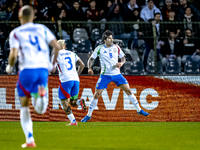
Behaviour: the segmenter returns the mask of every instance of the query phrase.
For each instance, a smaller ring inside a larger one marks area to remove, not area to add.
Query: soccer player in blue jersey
[[[34,141],[33,132],[33,125],[28,105],[29,105],[29,100],[32,95],[35,99],[35,111],[39,114],[44,114],[46,110],[48,105],[48,101],[46,95],[48,75],[48,71],[52,70],[57,58],[60,47],[55,37],[49,29],[45,26],[41,24],[34,24],[33,21],[34,15],[33,8],[27,5],[23,6],[19,12],[19,18],[21,25],[13,30],[11,32],[9,36],[10,46],[9,63],[6,69],[8,74],[12,73],[12,70],[18,55],[19,57],[19,78],[17,84],[17,88],[21,103],[20,116],[21,125],[26,139],[26,143],[22,144],[22,148],[29,147],[37,147]],[[55,56],[52,64],[49,57],[49,44],[55,49]]]
[[[110,82],[113,82],[119,87],[127,94],[130,101],[136,108],[137,109],[137,113],[140,115],[148,116],[149,114],[141,109],[135,95],[133,95],[130,89],[129,85],[127,81],[120,72],[120,67],[122,67],[125,62],[125,56],[123,52],[120,47],[114,44],[113,43],[113,36],[112,32],[106,30],[102,36],[102,40],[105,44],[100,45],[95,49],[93,54],[91,56],[88,61],[88,74],[92,75],[94,74],[92,68],[91,69],[94,60],[98,57],[100,58],[101,68],[101,74],[97,82],[95,91],[93,99],[91,101],[87,115],[80,121],[82,122],[86,122],[91,119],[92,113],[94,109],[97,105],[98,99],[103,91],[107,86]],[[118,56],[121,60],[121,62],[118,62]]]

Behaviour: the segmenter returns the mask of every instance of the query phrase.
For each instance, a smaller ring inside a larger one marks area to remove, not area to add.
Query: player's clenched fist
[[[94,73],[92,69],[88,69],[88,74],[92,76],[93,76]]]
[[[123,63],[119,62],[116,64],[116,67],[120,67],[119,68],[123,66]]]

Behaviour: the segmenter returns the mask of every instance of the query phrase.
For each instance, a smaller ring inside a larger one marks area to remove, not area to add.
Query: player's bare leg
[[[39,114],[44,114],[46,111],[48,105],[48,101],[46,95],[46,90],[44,86],[42,85],[43,86],[38,86],[38,92],[39,96],[36,98],[34,99],[36,99],[35,106],[35,111]]]
[[[20,115],[20,120],[23,131],[25,135],[26,141],[26,143],[22,144],[22,148],[29,147],[36,147],[36,145],[34,141],[33,134],[33,125],[29,109],[29,99],[31,98],[25,97],[20,97],[21,104]]]
[[[86,107],[85,100],[83,99],[70,99],[69,102],[69,104],[73,106],[77,106],[80,105],[82,109],[83,112],[86,112]]]
[[[82,122],[86,122],[91,119],[92,113],[96,106],[97,106],[98,100],[98,99],[101,95],[104,89],[95,89],[95,93],[93,98],[92,98],[88,111],[87,115],[80,121]]]
[[[130,89],[129,84],[123,84],[118,86],[127,94],[130,101],[135,107],[137,109],[137,113],[140,115],[148,116],[150,114],[146,112],[141,109],[137,100],[134,94],[133,95]]]
[[[67,116],[71,123],[68,125],[78,125],[75,118],[69,105],[69,103],[70,99],[62,99],[61,102],[62,105],[64,110],[67,115]]]

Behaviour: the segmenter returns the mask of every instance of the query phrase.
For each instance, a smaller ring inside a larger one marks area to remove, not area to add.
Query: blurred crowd
[[[198,22],[200,21],[200,0],[104,0],[106,1],[100,0],[0,0],[0,21],[18,21],[18,13],[22,6],[29,4],[33,7],[35,15],[34,21],[55,21],[59,20],[64,21],[87,21],[87,31],[90,35],[94,28],[93,23],[94,21],[101,22],[100,30],[99,34],[108,29],[114,32],[115,39],[122,39],[124,42],[126,47],[132,50],[137,50],[140,46],[139,41],[141,38],[144,42],[144,47],[145,51],[142,52],[142,57],[138,57],[142,61],[145,72],[148,64],[149,51],[157,49],[157,60],[161,62],[164,71],[167,63],[171,60],[176,59],[180,68],[184,68],[185,63],[190,59],[200,65],[200,42],[198,42],[200,37],[200,26]],[[105,27],[105,21],[128,22],[136,22],[130,27],[126,24],[110,24]],[[154,24],[157,38],[157,45],[155,49],[154,45],[153,32],[152,27]],[[66,34],[66,39],[72,39],[72,35],[68,35],[67,28],[62,30],[63,38]],[[0,37],[3,33],[2,28],[0,30]],[[92,44],[92,49],[95,49],[95,43]],[[92,42],[96,42],[96,40],[89,39]],[[164,23],[168,21],[168,25]]]
[[[70,20],[75,21],[87,21],[85,20],[99,21],[104,18],[109,21],[110,20],[115,20],[116,18],[120,21],[135,21],[141,19],[146,22],[149,20],[154,18],[154,13],[158,12],[162,13],[161,19],[164,21],[172,21],[170,18],[170,11],[172,10],[174,13],[174,20],[182,21],[191,19],[192,21],[196,21],[200,20],[200,16],[199,12],[200,8],[200,0],[150,0],[152,1],[146,0],[104,0],[106,1],[98,0],[0,0],[0,21],[5,21],[7,20],[14,21],[18,20],[18,13],[22,6],[27,5],[27,4],[33,6],[35,14],[35,20],[50,21],[58,20],[60,19],[66,21]]]

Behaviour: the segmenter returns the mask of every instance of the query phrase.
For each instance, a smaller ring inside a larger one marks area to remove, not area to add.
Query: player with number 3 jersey
[[[21,25],[13,30],[12,31],[9,36],[10,47],[9,62],[8,66],[6,68],[7,73],[11,75],[13,67],[18,55],[19,57],[19,76],[17,84],[17,88],[21,103],[20,116],[21,125],[26,138],[26,143],[22,144],[22,148],[29,147],[36,147],[33,136],[33,125],[28,105],[29,103],[29,99],[34,96],[35,102],[34,107],[36,112],[39,114],[44,114],[46,110],[48,105],[48,101],[46,93],[47,87],[48,75],[48,71],[52,70],[57,58],[60,47],[55,37],[49,29],[45,26],[41,24],[34,24],[33,21],[34,15],[33,8],[27,5],[21,8],[19,12],[19,18]],[[52,64],[50,63],[49,52],[49,44],[55,49],[55,57]]]
[[[74,53],[64,49],[66,48],[65,41],[63,40],[58,40],[58,42],[63,49],[59,51],[59,54],[57,58],[57,62],[56,65],[59,72],[59,77],[60,81],[59,90],[58,88],[59,99],[61,99],[61,102],[64,110],[67,115],[67,116],[71,123],[68,125],[78,125],[70,107],[69,104],[73,106],[81,105],[82,109],[85,113],[86,109],[85,101],[82,99],[78,99],[79,87],[79,79],[78,75],[80,75],[85,66],[81,59]],[[78,63],[79,64],[78,71],[76,71],[76,63]],[[53,71],[54,73],[56,70],[55,65]],[[54,58],[54,57],[55,56],[51,57]]]

